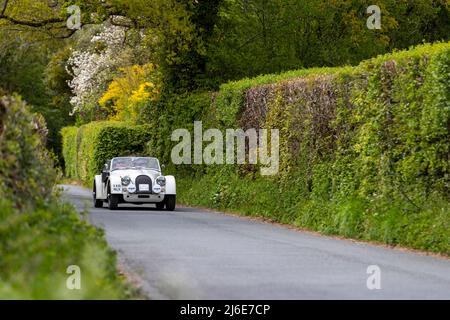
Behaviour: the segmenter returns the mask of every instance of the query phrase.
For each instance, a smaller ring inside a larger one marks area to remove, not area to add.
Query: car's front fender
[[[170,195],[176,195],[176,181],[174,176],[165,176],[166,180],[166,189],[165,194]]]
[[[100,200],[104,200],[108,197],[107,196],[104,191],[105,191],[105,188],[103,187],[102,176],[100,175],[96,175],[94,179],[94,181],[96,189],[96,199]]]

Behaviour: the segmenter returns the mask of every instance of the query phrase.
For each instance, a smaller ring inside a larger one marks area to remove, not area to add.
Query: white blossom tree
[[[91,108],[95,107],[99,98],[112,78],[116,69],[120,66],[126,65],[127,61],[122,53],[126,49],[125,44],[126,30],[124,27],[109,25],[105,25],[100,33],[92,37],[90,41],[91,45],[87,50],[74,50],[71,57],[68,62],[68,72],[74,77],[69,82],[69,86],[73,92],[73,96],[70,101],[73,107],[72,113],[87,111]]]

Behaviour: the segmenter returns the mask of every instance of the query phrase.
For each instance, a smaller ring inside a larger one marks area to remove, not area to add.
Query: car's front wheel
[[[103,202],[102,200],[98,200],[97,197],[96,186],[94,182],[93,191],[93,199],[94,207],[97,208],[102,208],[103,206]]]
[[[165,203],[166,207],[166,210],[170,211],[174,211],[176,207],[176,196],[174,195],[166,195]]]
[[[109,194],[108,197],[108,208],[111,210],[116,210],[118,208],[118,204],[119,200],[117,195],[113,195]]]

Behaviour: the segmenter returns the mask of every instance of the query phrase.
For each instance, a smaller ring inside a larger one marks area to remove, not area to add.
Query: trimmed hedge
[[[62,149],[63,153],[63,157],[65,160],[65,170],[66,176],[74,178],[78,177],[77,168],[77,141],[78,127],[66,127],[62,129],[62,141],[63,147]]]
[[[106,160],[119,156],[128,155],[143,155],[147,147],[147,143],[151,140],[151,129],[149,125],[133,126],[127,123],[108,121],[100,121],[98,122],[93,122],[78,128],[74,127],[67,127],[62,130],[63,142],[63,153],[65,161],[66,171],[66,176],[75,179],[80,180],[87,184],[91,184],[94,176],[100,172]]]

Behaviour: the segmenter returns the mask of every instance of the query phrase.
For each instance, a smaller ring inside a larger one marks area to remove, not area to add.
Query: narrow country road
[[[90,222],[104,229],[110,246],[118,252],[120,262],[140,278],[144,289],[152,299],[450,299],[450,260],[348,241],[318,236],[289,229],[283,227],[207,211],[189,208],[179,208],[174,212],[159,211],[151,207],[121,205],[118,211],[92,208],[90,190],[74,186],[63,186],[65,197],[81,210],[88,209]],[[366,283],[369,276],[366,268],[375,264],[381,269],[381,290],[369,290]]]

